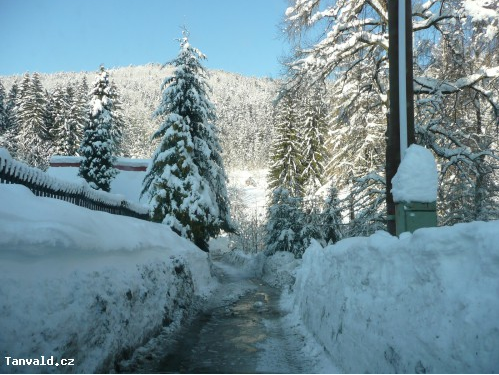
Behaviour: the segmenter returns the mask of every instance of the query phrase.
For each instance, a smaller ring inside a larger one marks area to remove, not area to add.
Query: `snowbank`
[[[266,258],[263,267],[263,274],[262,279],[269,285],[280,288],[290,287],[295,283],[296,271],[302,260],[295,259],[294,253],[280,251]]]
[[[420,229],[399,239],[380,231],[370,237],[346,239],[323,249],[317,242],[308,248],[298,269],[293,292],[282,305],[293,306],[294,312],[327,350],[337,364],[347,373],[425,373],[499,373],[499,221],[486,223],[478,222],[438,228]]]
[[[5,360],[0,362],[0,372],[86,372],[109,371],[113,364],[131,354],[132,350],[159,332],[162,328],[182,321],[194,301],[208,296],[217,284],[211,277],[207,255],[188,241],[177,236],[166,226],[126,217],[88,210],[59,200],[36,197],[24,186],[0,184],[0,354],[14,358],[37,358],[74,359],[74,367],[8,367]]]
[[[242,251],[238,250],[235,250],[224,253],[222,257],[223,262],[230,264],[237,267],[240,270],[241,274],[254,276],[259,278],[262,274],[262,270],[264,262],[266,257],[263,253],[255,253],[247,254]]]

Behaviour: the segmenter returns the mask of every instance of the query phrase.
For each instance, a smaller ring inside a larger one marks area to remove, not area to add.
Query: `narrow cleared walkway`
[[[177,343],[172,351],[158,362],[156,367],[152,368],[153,372],[172,373],[294,373],[303,372],[295,357],[288,354],[286,337],[277,321],[283,316],[278,305],[280,291],[263,283],[261,280],[238,274],[238,270],[221,263],[215,262],[214,270],[221,283],[221,288],[214,297],[214,301],[224,301],[240,289],[241,297],[229,303],[223,303],[201,314],[187,327],[183,328]]]
[[[158,341],[155,348],[151,352],[164,354],[147,355],[139,360],[140,366],[127,369],[133,372],[166,373],[306,373],[312,371],[312,360],[303,357],[300,350],[303,346],[303,338],[296,334],[290,334],[280,322],[284,314],[279,307],[280,290],[276,289],[249,275],[242,275],[240,270],[220,262],[214,262],[214,271],[220,282],[220,287],[210,301],[210,304],[174,337],[162,342]]]

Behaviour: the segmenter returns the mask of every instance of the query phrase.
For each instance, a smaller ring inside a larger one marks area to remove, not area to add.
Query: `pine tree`
[[[8,118],[6,106],[6,96],[5,89],[2,82],[0,80],[0,135],[1,137],[6,130],[8,126]]]
[[[299,242],[301,245],[303,251],[311,245],[312,238],[320,242],[323,236],[322,229],[323,231],[323,226],[321,221],[322,217],[319,211],[319,206],[317,201],[313,200],[308,200],[302,203],[302,209],[301,214],[298,218],[298,222],[301,228],[299,234]]]
[[[112,179],[116,176],[117,172],[113,165],[115,158],[113,153],[114,147],[113,141],[111,135],[111,130],[113,126],[113,118],[112,114],[113,108],[112,93],[108,73],[102,65],[99,76],[95,82],[94,87],[91,92],[92,98],[90,104],[90,120],[85,130],[82,142],[80,146],[79,152],[82,157],[79,172],[79,176],[83,177],[89,184],[94,189],[106,191],[110,191],[110,186]]]
[[[285,188],[294,197],[303,196],[303,185],[302,174],[303,170],[302,159],[298,137],[299,123],[298,112],[296,107],[297,103],[295,98],[290,95],[286,95],[280,101],[276,109],[275,124],[276,137],[271,148],[271,163],[269,171],[269,187],[272,191],[277,188]]]
[[[322,185],[325,173],[325,162],[327,155],[327,150],[325,144],[325,137],[327,130],[326,113],[326,106],[323,100],[324,90],[319,88],[315,88],[305,97],[302,125],[302,140],[300,146],[302,158],[302,166],[303,170],[301,176],[304,186],[305,194],[312,197]]]
[[[80,88],[76,86],[74,87],[70,85],[66,89],[66,96],[68,105],[66,121],[65,122],[65,132],[63,148],[64,155],[72,156],[77,155],[82,136],[83,130],[88,122],[87,112],[88,114],[88,102],[85,97],[88,95],[82,96],[79,92]]]
[[[50,151],[47,141],[49,137],[46,125],[46,109],[47,101],[45,91],[42,86],[39,75],[35,72],[31,78],[27,73],[24,77],[20,87],[16,115],[19,126],[19,131],[16,137],[17,143],[17,156],[29,164],[38,167],[43,167],[47,164]]]
[[[65,89],[61,87],[57,87],[51,95],[51,105],[52,121],[53,123],[50,129],[53,142],[53,152],[58,155],[71,155],[67,153],[66,141],[68,137],[68,130],[67,126],[68,114],[70,107],[69,99]]]
[[[326,244],[331,243],[335,243],[339,241],[342,237],[341,225],[342,223],[341,206],[340,202],[338,198],[338,192],[335,186],[331,185],[322,213],[322,219],[323,229],[322,231],[324,240]]]
[[[113,111],[112,113],[113,119],[111,131],[111,135],[114,147],[113,151],[115,155],[122,155],[123,151],[123,133],[125,126],[125,119],[123,115],[122,105],[116,85],[113,83],[111,83],[112,89],[110,92],[113,105]]]
[[[266,246],[265,255],[271,255],[279,251],[284,251],[293,253],[298,258],[303,254],[304,248],[302,241],[301,234],[302,229],[301,222],[303,215],[300,210],[300,205],[301,199],[296,197],[291,196],[290,192],[286,188],[278,187],[272,192],[272,200],[268,210],[268,219],[266,227]]]
[[[4,131],[3,136],[0,140],[0,146],[6,148],[13,157],[17,158],[17,143],[16,136],[18,132],[18,128],[16,114],[16,107],[18,92],[18,87],[17,83],[14,83],[11,88],[5,102],[6,122],[6,126]]]
[[[226,177],[221,158],[221,149],[218,141],[217,130],[214,124],[215,118],[214,106],[208,98],[209,87],[206,81],[206,73],[200,62],[205,56],[189,44],[186,31],[180,41],[180,53],[171,63],[175,68],[172,76],[167,77],[162,86],[162,100],[154,115],[163,121],[159,129],[153,134],[153,139],[159,139],[160,143],[153,157],[151,165],[145,177],[142,194],[148,193],[152,207],[152,217],[154,221],[165,223],[179,234],[191,240],[203,250],[208,251],[208,240],[219,233],[221,229],[231,229],[231,225],[226,188]]]

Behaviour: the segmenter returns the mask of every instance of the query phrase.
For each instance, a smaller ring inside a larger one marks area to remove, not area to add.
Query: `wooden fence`
[[[56,178],[47,174],[39,169],[31,167],[21,162],[12,159],[6,150],[0,148],[0,183],[13,184],[20,184],[29,188],[36,196],[47,197],[58,199],[83,207],[93,210],[107,212],[112,214],[128,216],[149,221],[149,213],[147,207],[125,200],[123,196],[118,195],[92,189],[82,178],[80,182],[67,182]]]

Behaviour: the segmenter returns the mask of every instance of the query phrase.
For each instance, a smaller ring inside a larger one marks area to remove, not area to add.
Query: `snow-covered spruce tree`
[[[325,90],[319,86],[312,89],[305,97],[303,105],[303,113],[301,121],[301,129],[302,127],[300,147],[302,157],[301,162],[303,170],[301,174],[301,179],[303,182],[305,195],[312,197],[323,184],[325,176],[325,163],[328,154],[325,143],[325,137],[327,133],[327,108],[324,100]]]
[[[270,191],[280,188],[286,189],[290,195],[297,197],[303,197],[303,183],[302,174],[303,170],[301,149],[298,134],[300,127],[299,109],[297,108],[298,102],[294,96],[290,95],[285,95],[280,100],[276,107],[275,120],[275,130],[276,134],[271,149],[269,174],[268,178]]]
[[[114,145],[111,135],[111,130],[113,126],[113,115],[112,86],[110,85],[108,72],[101,65],[99,75],[91,92],[92,97],[90,103],[90,119],[84,131],[83,139],[79,149],[79,154],[83,157],[79,169],[79,176],[84,178],[92,188],[105,191],[110,191],[110,186],[112,179],[116,176],[117,172],[113,165],[115,158],[113,153],[114,149]]]
[[[18,132],[17,120],[16,115],[16,110],[18,91],[18,87],[17,83],[14,83],[11,88],[7,97],[5,101],[6,125],[1,138],[0,139],[0,147],[3,147],[7,149],[11,155],[13,157],[17,158],[17,143],[16,136]]]
[[[56,88],[49,97],[47,105],[48,121],[51,121],[51,125],[48,130],[51,134],[52,146],[53,153],[57,155],[67,155],[65,148],[66,128],[66,124],[69,107],[68,99],[63,88],[57,86]]]
[[[6,107],[6,96],[5,89],[2,82],[0,80],[0,135],[1,137],[6,130],[8,126],[8,117]]]
[[[46,108],[47,102],[44,88],[42,87],[39,75],[35,71],[31,78],[28,73],[23,77],[17,102],[16,119],[19,125],[18,134],[16,135],[17,151],[16,156],[27,163],[33,166],[42,168],[47,166],[50,152],[49,135],[46,122],[47,118],[46,113]]]
[[[125,119],[123,113],[122,105],[119,93],[117,88],[115,84],[111,82],[111,96],[113,103],[113,113],[112,111],[113,120],[111,130],[111,136],[113,143],[114,148],[112,152],[116,155],[123,155],[123,133],[125,126]]]
[[[333,244],[337,242],[342,239],[342,234],[341,225],[342,227],[341,203],[338,197],[338,192],[336,187],[332,184],[329,190],[322,212],[322,230],[323,238],[326,244]]]
[[[86,100],[87,94],[83,95],[80,94],[78,86],[69,85],[66,89],[66,95],[68,107],[66,121],[65,120],[64,139],[62,146],[63,155],[68,155],[70,156],[77,155],[82,136],[83,130],[88,121],[88,101]]]
[[[296,225],[300,230],[298,239],[303,251],[309,247],[312,239],[322,242],[323,233],[322,216],[320,212],[319,202],[315,199],[311,199],[306,201],[302,201],[300,213],[297,217],[298,221]]]
[[[200,61],[206,58],[200,51],[189,44],[187,31],[184,31],[180,43],[180,53],[170,64],[174,66],[173,74],[165,79],[162,86],[163,91],[160,105],[153,115],[163,120],[159,129],[154,133],[152,138],[161,140],[144,180],[142,195],[148,193],[152,208],[152,220],[166,224],[179,234],[191,240],[204,251],[208,251],[209,238],[218,235],[222,229],[232,231],[226,186],[227,178],[223,167],[215,120],[215,109],[208,97],[210,89],[206,80],[206,72]]]
[[[266,227],[266,246],[265,255],[271,255],[278,251],[285,251],[293,253],[297,258],[301,257],[305,249],[303,245],[300,233],[302,230],[301,222],[303,214],[300,208],[301,204],[301,198],[291,196],[290,192],[284,188],[280,187],[273,190],[271,203],[268,210],[268,219]]]

